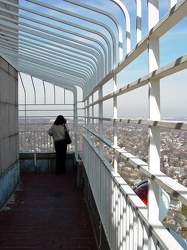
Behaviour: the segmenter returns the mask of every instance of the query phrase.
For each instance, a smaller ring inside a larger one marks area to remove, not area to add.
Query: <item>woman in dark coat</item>
[[[61,115],[59,115],[54,122],[54,123],[50,128],[48,131],[48,134],[53,137],[56,154],[56,174],[58,175],[66,172],[65,165],[66,161],[66,157],[67,145],[65,138],[65,131],[64,126],[66,126],[67,131],[68,129],[68,128],[66,124],[66,119]]]

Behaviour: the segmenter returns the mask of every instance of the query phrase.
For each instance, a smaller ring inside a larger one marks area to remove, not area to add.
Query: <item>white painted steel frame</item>
[[[148,212],[146,207],[120,175],[115,173],[113,168],[104,157],[101,157],[99,151],[93,148],[93,143],[85,138],[84,141],[84,158],[83,160],[92,190],[105,232],[109,242],[110,249],[141,249],[142,245],[144,249],[166,249],[170,250],[179,249],[183,249],[174,239],[159,220],[156,222],[149,221],[147,216]],[[153,242],[155,244],[150,247],[149,242],[150,238],[154,239]]]
[[[73,24],[64,20],[50,16],[40,12],[31,10],[31,9],[11,3],[10,2],[1,0],[2,3],[5,3],[11,6],[18,7],[23,10],[26,11],[36,14],[36,15],[52,19],[53,20],[77,27],[81,29],[83,29],[83,28],[88,31],[99,35],[104,38],[108,46],[109,50],[110,50],[110,46],[108,41],[106,37],[102,34],[94,30],[88,29],[90,28],[85,28],[81,26],[74,23]],[[98,64],[100,60],[96,55],[94,51],[89,50],[85,47],[81,49],[79,46],[74,43],[74,47],[78,48],[78,51],[72,50],[72,53],[81,54],[83,55],[80,55],[86,57],[86,54],[80,53],[80,50],[85,50],[87,52],[87,57],[90,58],[95,61],[96,66]],[[68,11],[63,10],[59,8],[54,7],[51,5],[47,5],[38,1],[33,1],[36,3],[43,6],[47,6],[47,7],[60,12],[63,12],[69,15],[75,16],[78,18],[86,19],[80,15],[75,14]],[[98,82],[99,78],[101,79],[101,73],[102,75],[105,71],[101,70],[105,68],[107,67],[102,68],[102,65],[108,65],[102,60],[101,62],[102,64],[98,67],[99,71],[101,72],[93,75],[97,77],[99,76],[100,77],[95,80]],[[103,25],[105,29],[109,30],[112,37],[114,44],[115,42],[115,38],[113,33],[108,27]],[[14,15],[14,13],[14,12],[6,10],[3,11],[5,12]],[[27,19],[27,17],[23,15],[21,15],[15,14],[21,18],[23,18]],[[95,21],[88,18],[85,20],[94,22]],[[101,25],[101,23],[96,21],[95,22],[96,24]],[[53,38],[51,38],[53,42],[55,41],[59,41]],[[58,47],[62,49],[63,48],[55,44],[55,47]],[[6,55],[8,60],[9,59],[13,59],[8,56]],[[93,55],[96,56],[97,60],[94,59]],[[29,33],[34,33],[30,30],[28,30]],[[67,48],[69,49],[67,50],[71,52],[71,48]],[[68,42],[67,46],[71,45]],[[38,39],[34,38],[34,40],[38,40],[39,41]],[[46,30],[46,33],[48,33],[48,30]],[[69,39],[68,35],[66,39]],[[78,44],[79,40],[77,40],[77,44]],[[105,60],[106,63],[109,60]],[[63,67],[61,71],[64,71]],[[73,74],[73,71],[71,71],[71,74]],[[93,88],[93,84],[89,84],[92,86]],[[77,75],[76,71],[74,74]],[[47,43],[50,45],[49,41]],[[105,52],[105,57],[106,55],[106,50]],[[62,40],[60,41],[58,42],[62,42]],[[87,46],[89,45],[87,42]],[[102,55],[100,58],[102,59]],[[48,40],[49,36],[48,39],[46,36],[47,40]],[[107,59],[110,59],[110,55],[109,58]],[[58,33],[55,34],[58,35]],[[101,47],[104,48],[104,46]],[[12,61],[15,62],[15,60]],[[108,52],[111,53],[110,51]],[[83,59],[82,62],[84,61]],[[47,75],[47,70],[46,73]]]
[[[187,123],[171,121],[171,122],[161,120],[159,103],[160,95],[159,82],[161,78],[166,77],[187,68],[187,55],[183,55],[166,65],[159,67],[159,38],[187,15],[187,1],[170,0],[167,14],[159,21],[159,0],[148,0],[148,32],[142,39],[141,30],[142,9],[140,0],[134,1],[136,5],[136,39],[137,43],[135,48],[131,49],[130,29],[130,18],[125,5],[120,0],[110,0],[114,4],[118,5],[124,14],[126,22],[126,56],[121,58],[122,33],[117,39],[112,30],[106,24],[70,11],[64,10],[37,0],[31,0],[25,1],[65,14],[104,28],[108,32],[110,39],[99,31],[59,18],[6,1],[0,0],[0,3],[23,10],[31,14],[77,28],[87,34],[79,34],[75,31],[70,31],[31,17],[24,14],[18,14],[12,10],[7,10],[1,7],[1,11],[16,18],[13,23],[11,18],[0,14],[1,21],[0,42],[0,54],[11,63],[17,70],[42,80],[67,89],[73,92],[74,100],[75,137],[77,138],[77,121],[78,116],[77,97],[77,86],[82,88],[84,93],[84,110],[85,128],[83,161],[108,242],[111,249],[145,249],[166,249],[171,250],[182,249],[181,247],[159,221],[159,196],[162,188],[174,196],[187,206],[187,189],[161,172],[159,156],[160,152],[160,127],[187,130]],[[149,148],[149,162],[146,163],[117,146],[117,124],[121,122],[128,124],[147,124],[149,128],[150,143]],[[149,85],[149,119],[118,119],[117,97],[140,88],[145,85]],[[119,156],[128,160],[131,164],[139,169],[148,177],[150,185],[149,204],[147,208],[117,172]],[[119,89],[117,87],[117,75],[145,51],[148,51],[148,62],[149,66],[148,73],[140,78]],[[105,139],[103,133],[103,121],[111,121],[114,127],[113,140]],[[113,100],[113,118],[103,118],[103,103],[107,100]],[[114,163],[112,167],[104,156],[103,149],[105,145],[114,152]],[[95,7],[82,4],[76,1],[66,0],[67,2],[81,5],[89,10],[108,15],[105,11],[100,11]],[[113,90],[107,95],[103,96],[103,88],[111,79],[113,83]],[[97,133],[94,129],[94,120],[99,120],[99,129]],[[97,118],[94,109],[98,105],[99,113]],[[25,104],[27,100],[27,95],[24,84],[22,82],[25,93]],[[36,25],[27,24],[27,20],[36,23]],[[70,38],[68,34],[74,35],[76,39]],[[116,51],[117,43],[119,47],[118,56]],[[45,26],[45,28],[38,28],[38,24]],[[91,39],[88,34],[97,35]],[[55,32],[47,31],[51,27]],[[93,98],[97,92],[99,98]],[[48,47],[53,46],[52,53]],[[60,59],[63,55],[64,65]],[[79,38],[83,38],[84,42],[80,42]],[[95,144],[99,140],[99,147]],[[118,57],[120,62],[115,62]],[[117,24],[119,31],[121,26]],[[77,146],[77,139],[74,145]],[[76,147],[76,157],[78,159]],[[64,33],[60,35],[59,31]],[[25,106],[25,115],[27,111]]]
[[[160,169],[160,127],[149,126],[149,138],[148,161],[148,165],[149,171],[154,173],[158,173]],[[154,120],[161,120],[160,107],[160,80],[151,78],[148,82],[149,92],[149,119]],[[148,220],[156,223],[159,219],[159,198],[161,195],[161,189],[159,185],[152,179],[148,179],[149,183],[148,198],[149,202],[148,203]],[[150,37],[148,41],[148,69],[149,73],[157,70],[160,66],[159,41],[159,37]],[[148,0],[148,31],[150,32],[153,27],[159,22],[159,0]],[[152,245],[153,243],[151,239],[149,239],[149,248],[152,249]]]
[[[85,8],[89,10],[95,11],[96,13],[100,13],[110,18],[115,24],[117,28],[118,32],[118,50],[119,60],[120,62],[123,58],[123,44],[122,29],[117,19],[110,13],[104,10],[97,8],[91,6],[77,1],[71,0],[66,0],[64,1],[69,2],[78,6],[84,7]],[[113,60],[112,69],[115,65],[116,67],[116,52],[114,50],[113,58]],[[129,24],[129,23],[128,21],[127,24]],[[129,27],[129,25],[128,25],[128,29]],[[115,44],[114,45],[115,47]],[[127,50],[128,52],[128,49]]]
[[[149,95],[150,100],[149,105],[150,109],[149,120],[144,120],[116,119],[115,104],[114,109],[113,118],[104,118],[101,116],[86,116],[87,121],[95,119],[99,121],[113,121],[115,130],[115,123],[120,122],[140,124],[145,124],[149,125],[150,134],[149,159],[148,164],[137,158],[133,155],[116,146],[115,139],[113,142],[108,140],[90,128],[89,124],[85,125],[88,132],[84,140],[84,146],[83,159],[88,177],[91,181],[91,186],[93,193],[109,243],[111,249],[183,249],[167,231],[159,221],[159,198],[162,188],[171,194],[175,194],[175,197],[183,203],[187,205],[187,188],[178,183],[167,176],[160,171],[160,128],[164,127],[182,129],[186,130],[187,123],[183,122],[174,122],[162,121],[160,115],[160,94],[159,79],[183,70],[187,69],[187,57],[185,55],[166,65],[160,67],[159,62],[159,38],[168,30],[187,15],[187,1],[175,2],[170,1],[170,7],[175,7],[170,11],[159,21],[158,0],[148,1],[149,32],[136,46],[136,48],[129,52],[124,60],[97,85],[85,100],[87,100],[103,87],[108,81],[112,79],[144,51],[148,50],[149,56],[148,60],[149,64],[149,70],[148,74],[137,80],[118,90],[115,90],[109,94],[98,99],[91,103],[87,101],[86,111],[96,106],[102,107],[102,103],[107,100],[111,100],[118,96],[123,95],[128,92],[132,91],[145,85],[149,85],[150,90]],[[93,137],[97,138],[100,143],[99,149],[103,144],[113,149],[115,159],[117,155],[128,160],[131,164],[140,169],[148,178],[150,183],[149,187],[149,203],[148,207],[139,204],[135,201],[135,207],[133,207],[133,192],[120,176],[116,172],[115,161],[112,169],[111,166],[92,141]],[[125,185],[130,189],[128,191],[125,189],[123,198],[122,190]],[[104,214],[102,209],[108,206],[110,211],[106,209]],[[121,219],[123,222],[121,227]],[[104,181],[106,177],[107,181]]]

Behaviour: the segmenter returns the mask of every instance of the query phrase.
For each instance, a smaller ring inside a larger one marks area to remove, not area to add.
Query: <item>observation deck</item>
[[[137,1],[113,0],[91,1],[87,4],[83,1],[65,0],[60,2],[39,0],[0,0],[0,174],[0,208],[11,206],[9,210],[1,209],[0,218],[7,218],[0,223],[10,234],[6,236],[0,227],[0,248],[8,247],[17,248],[11,241],[21,229],[11,224],[11,220],[16,222],[15,214],[24,212],[24,205],[31,205],[26,208],[34,221],[41,222],[36,216],[44,212],[48,213],[50,209],[44,209],[39,201],[52,204],[56,214],[59,206],[69,199],[64,196],[63,189],[75,192],[76,197],[72,196],[71,204],[83,205],[83,192],[88,203],[92,224],[85,206],[79,208],[84,211],[90,232],[82,233],[90,238],[84,246],[79,238],[75,247],[86,249],[136,250],[178,250],[186,248],[187,176],[187,127],[186,104],[187,54],[186,40],[187,0],[170,0],[166,2],[157,0]],[[67,120],[73,142],[68,147],[68,173],[57,180],[54,174],[55,158],[54,144],[46,132],[59,114],[63,115]],[[51,244],[49,248],[73,249],[68,237],[64,240],[65,235],[60,231],[57,236],[47,239],[39,237],[37,242],[31,244],[29,236],[24,243],[25,248],[45,248],[47,243]],[[134,187],[144,179],[148,180],[148,201],[145,205],[134,191]],[[63,208],[52,226],[56,227],[55,223],[69,235],[71,230],[63,228]],[[15,189],[23,184],[30,193],[23,198],[29,201],[24,204],[20,189]],[[52,217],[46,223],[40,215],[41,220],[50,234]],[[9,199],[14,192],[18,198],[13,205]],[[75,233],[82,230],[82,225],[75,224]],[[35,227],[34,222],[20,221],[20,226],[30,223]],[[78,210],[74,214],[76,219],[81,223]],[[171,205],[174,201],[177,205],[175,213]],[[75,187],[76,177],[81,187]],[[166,228],[173,223],[173,231]],[[36,191],[36,187],[40,187],[42,194]],[[40,182],[34,187],[34,179]],[[33,190],[38,196],[32,195]],[[93,212],[97,217],[95,221]],[[39,179],[42,175],[41,184]]]

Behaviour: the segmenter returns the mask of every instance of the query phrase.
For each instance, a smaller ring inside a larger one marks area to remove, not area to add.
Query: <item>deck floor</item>
[[[82,189],[76,186],[76,178],[75,173],[66,173],[62,175],[56,175],[53,173],[21,173],[21,180],[20,184],[10,199],[0,211],[0,249],[56,249],[71,250],[75,249],[90,250],[97,250],[96,242],[94,236],[92,225]]]

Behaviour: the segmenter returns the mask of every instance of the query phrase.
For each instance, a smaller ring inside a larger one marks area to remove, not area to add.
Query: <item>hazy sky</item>
[[[187,70],[185,70],[161,80],[161,111],[162,117],[170,116],[187,117]],[[187,18],[185,18],[160,39],[160,65],[162,66],[170,62],[175,60],[181,56],[187,54]],[[148,96],[148,85],[141,88],[126,95],[126,100],[123,96],[118,98],[118,116],[134,116],[143,115],[147,116],[148,112],[147,108]],[[121,73],[118,76],[118,88],[122,87],[145,75],[148,71],[147,58],[148,57],[147,52],[145,52],[138,58]],[[87,16],[94,18],[109,25],[113,31],[117,36],[117,30],[112,21],[100,14],[90,11],[84,9],[63,1],[51,0],[44,0],[45,3],[51,3],[57,6]],[[89,0],[87,1],[79,1],[81,2],[91,4],[95,7],[101,8],[115,16],[124,31],[123,38],[125,42],[125,20],[118,6],[109,0],[95,0],[93,1]],[[125,4],[127,9],[130,14],[131,24],[131,49],[135,46],[136,42],[135,25],[136,21],[135,8],[135,1],[128,0],[121,1]],[[143,8],[142,19],[142,37],[147,33],[147,14],[146,1],[142,1]],[[168,1],[160,1],[161,8],[160,17],[164,16],[168,8]],[[29,5],[35,6],[32,4],[21,0],[19,3]],[[86,25],[91,25],[81,20],[79,24]],[[67,16],[66,20],[76,20],[73,18]],[[106,109],[106,115],[109,115],[111,111]],[[47,14],[55,14],[52,10]],[[112,105],[105,103],[106,107]],[[103,28],[103,33],[108,34]],[[126,46],[124,41],[124,52]],[[63,14],[58,14],[59,18]],[[36,10],[40,10],[38,6]],[[93,27],[97,27],[94,24]]]

